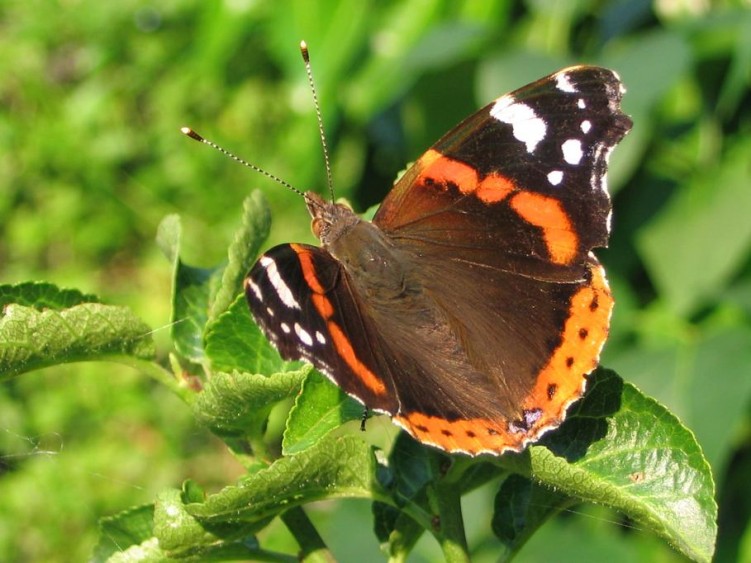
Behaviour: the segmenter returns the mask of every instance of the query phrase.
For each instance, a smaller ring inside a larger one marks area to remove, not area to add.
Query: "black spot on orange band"
[[[444,186],[453,185],[464,195],[473,195],[485,203],[495,203],[505,200],[516,188],[510,179],[498,174],[492,174],[480,179],[476,170],[472,167],[464,163],[445,156],[432,148],[424,154],[418,162],[419,172],[418,181],[428,186]]]
[[[417,163],[419,171],[417,182],[429,187],[454,185],[461,194],[473,195],[483,202],[489,204],[498,203],[508,198],[512,209],[525,221],[541,229],[549,255],[554,262],[560,264],[569,264],[577,257],[579,240],[566,213],[558,199],[534,192],[517,190],[512,180],[499,174],[491,174],[481,179],[476,170],[472,166],[450,158],[433,149],[424,154]]]
[[[613,299],[604,276],[604,269],[598,264],[594,263],[590,265],[589,278],[571,298],[569,303],[568,318],[563,327],[562,336],[558,346],[553,352],[549,361],[537,375],[535,386],[524,402],[523,408],[530,409],[541,407],[544,411],[536,427],[548,427],[556,424],[563,418],[567,406],[582,395],[586,376],[596,367],[601,350],[607,338],[613,303]],[[592,310],[591,302],[596,299],[599,306]]]

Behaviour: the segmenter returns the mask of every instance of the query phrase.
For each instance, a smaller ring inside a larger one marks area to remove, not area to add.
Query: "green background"
[[[108,303],[129,305],[152,326],[164,357],[168,352],[171,268],[153,241],[161,217],[178,212],[184,220],[186,260],[208,266],[221,261],[248,191],[261,187],[271,201],[274,221],[270,243],[313,240],[301,198],[182,136],[178,128],[187,125],[302,189],[327,189],[315,116],[297,45],[304,38],[310,47],[331,152],[336,192],[362,210],[380,201],[398,172],[456,122],[500,94],[568,64],[595,62],[618,70],[628,90],[623,105],[636,125],[613,156],[609,184],[614,197],[614,228],[610,249],[597,251],[607,267],[617,301],[612,334],[602,362],[674,411],[696,434],[715,472],[721,511],[717,561],[751,560],[751,442],[749,419],[751,386],[751,11],[748,2],[546,1],[305,1],[11,2],[0,4],[0,284],[40,279],[98,294]],[[0,387],[0,561],[65,561],[86,559],[97,540],[97,519],[154,498],[158,491],[191,477],[211,491],[235,480],[243,471],[220,442],[196,424],[187,408],[165,388],[133,370],[107,364],[78,364],[24,375]],[[679,557],[645,531],[598,507],[581,506],[549,523],[522,551],[518,560],[675,560]],[[323,503],[310,513],[339,560],[381,561],[366,502]],[[496,548],[490,530],[492,492],[483,488],[465,500],[468,535],[478,561],[493,561]],[[282,526],[272,526],[264,535],[270,546],[291,549]],[[424,538],[413,556],[416,562],[438,556],[431,539]]]

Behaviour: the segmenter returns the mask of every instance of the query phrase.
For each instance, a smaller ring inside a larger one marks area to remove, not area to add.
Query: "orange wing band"
[[[342,329],[332,318],[334,314],[334,308],[331,302],[325,294],[325,289],[316,275],[311,253],[301,246],[294,243],[290,245],[298,255],[305,280],[313,292],[311,299],[317,311],[325,321],[338,353],[347,365],[352,370],[371,392],[379,396],[385,395],[387,390],[384,384],[357,356],[352,344]]]

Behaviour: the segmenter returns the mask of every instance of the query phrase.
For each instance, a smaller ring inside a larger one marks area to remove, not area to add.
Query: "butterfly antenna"
[[[274,181],[279,184],[304,197],[304,193],[287,182],[276,176],[253,164],[246,161],[213,142],[203,137],[189,127],[182,127],[181,132],[192,139],[207,145],[222,153],[226,156],[246,167]]]
[[[324,130],[321,110],[313,77],[308,48],[305,41],[301,41],[300,48],[305,66],[309,84],[311,90],[316,114],[323,153],[327,177],[327,181],[332,202],[334,201],[333,182],[330,161]]]

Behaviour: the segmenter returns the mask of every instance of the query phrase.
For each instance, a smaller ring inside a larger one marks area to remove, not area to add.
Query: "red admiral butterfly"
[[[582,395],[588,374],[595,368],[608,333],[613,301],[603,269],[591,249],[608,245],[611,205],[605,178],[609,153],[631,128],[631,120],[619,110],[624,88],[615,72],[594,66],[569,67],[499,98],[452,129],[408,169],[384,200],[371,223],[361,219],[350,208],[307,191],[305,199],[321,247],[293,243],[276,246],[260,257],[245,281],[247,299],[255,320],[286,360],[305,359],[369,409],[385,413],[418,440],[450,452],[473,454],[519,451],[564,420],[567,407]]]

